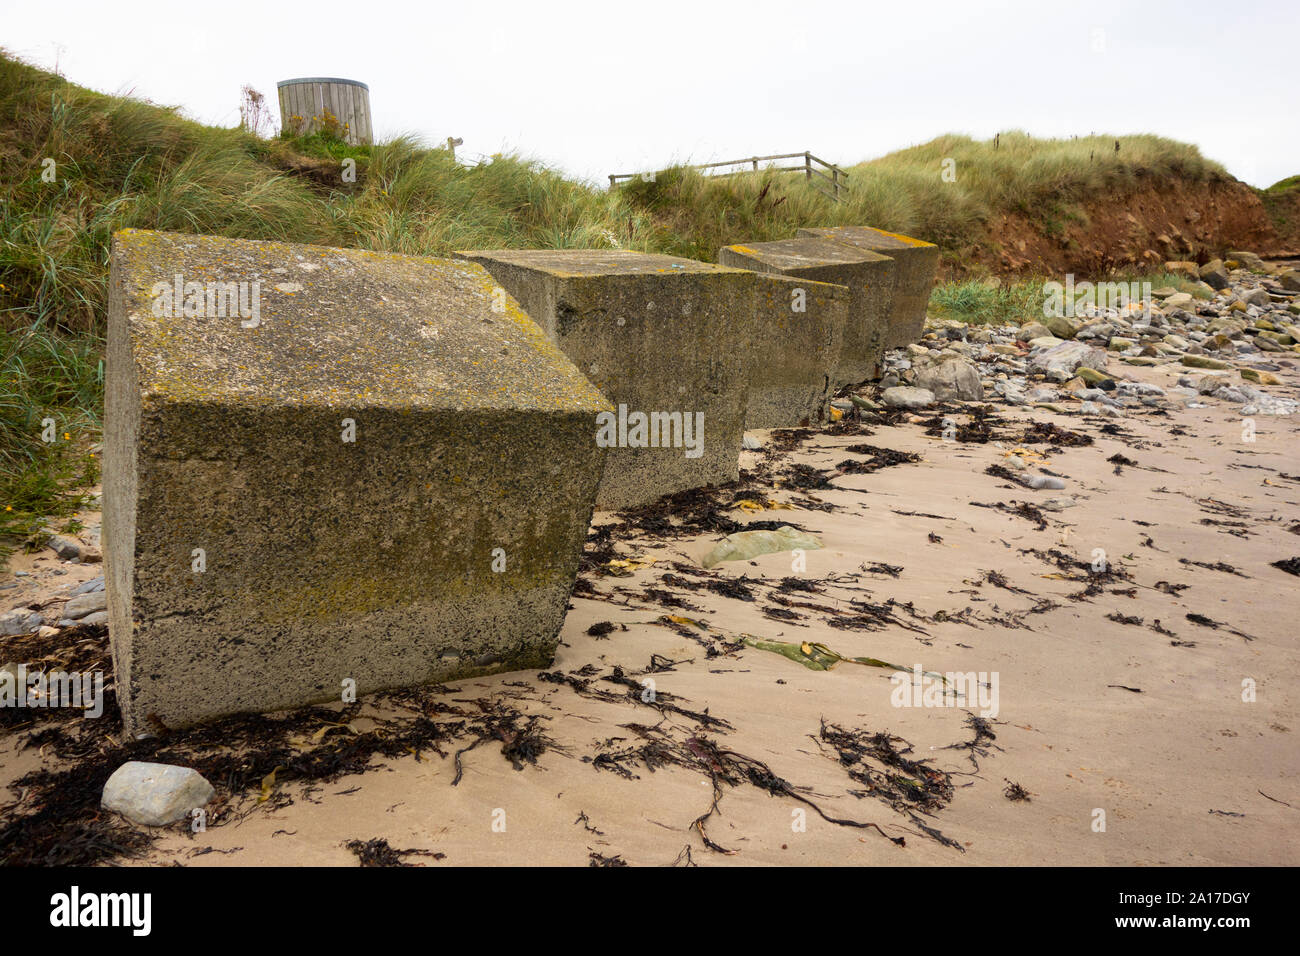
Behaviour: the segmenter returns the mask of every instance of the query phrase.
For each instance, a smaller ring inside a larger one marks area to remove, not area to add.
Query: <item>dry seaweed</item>
[[[405,862],[402,857],[416,855],[430,857],[436,860],[445,859],[445,853],[416,849],[399,850],[391,847],[385,839],[375,838],[367,841],[353,840],[345,842],[344,846],[358,857],[361,867],[411,867],[423,865]]]

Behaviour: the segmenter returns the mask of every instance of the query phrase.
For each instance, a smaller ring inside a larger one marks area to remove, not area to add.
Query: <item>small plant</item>
[[[271,112],[266,103],[265,96],[250,85],[244,85],[241,90],[241,100],[240,111],[241,121],[240,128],[260,138],[267,138],[275,134],[275,124]]]

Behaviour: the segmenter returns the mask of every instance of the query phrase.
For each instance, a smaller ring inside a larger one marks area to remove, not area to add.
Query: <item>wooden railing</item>
[[[770,165],[761,167],[761,171],[787,172],[803,172],[811,185],[836,202],[842,201],[841,190],[847,190],[848,173],[806,151],[801,153],[782,154],[749,157],[732,161],[690,165],[686,167],[697,170],[707,170],[738,166],[750,166],[746,169],[735,169],[710,175],[727,176],[760,171],[760,163],[765,162],[771,163],[795,159],[802,160],[799,164],[786,166]],[[650,179],[655,173],[609,174],[610,188],[614,188],[619,181],[637,178]]]

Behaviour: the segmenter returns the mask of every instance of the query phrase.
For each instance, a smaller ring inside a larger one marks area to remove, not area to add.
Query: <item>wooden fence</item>
[[[730,161],[691,165],[685,168],[707,170],[738,166],[747,166],[751,168],[734,169],[710,175],[727,176],[760,171],[760,163],[767,162],[774,163],[791,160],[801,160],[799,164],[786,166],[772,165],[761,167],[763,171],[803,173],[810,184],[836,202],[843,201],[841,190],[847,190],[848,173],[837,166],[806,152],[752,157]],[[653,177],[653,173],[609,174],[610,188],[614,188],[621,180]]]

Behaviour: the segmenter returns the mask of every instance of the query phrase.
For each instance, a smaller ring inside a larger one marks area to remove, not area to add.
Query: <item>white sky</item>
[[[368,83],[377,137],[412,131],[432,142],[462,136],[462,157],[514,150],[594,180],[683,160],[701,162],[806,150],[843,166],[952,131],[983,138],[1016,127],[1041,136],[1151,132],[1194,143],[1238,177],[1259,187],[1300,172],[1300,4],[1296,0],[1144,2],[967,2],[896,0],[886,3],[819,0],[645,0],[638,2],[555,0],[462,0],[457,3],[308,0],[279,4],[225,0],[209,3],[0,0],[0,46],[84,86],[181,106],[193,119],[236,126],[240,86],[248,83],[265,93],[278,114],[275,81],[300,76],[342,76]]]

